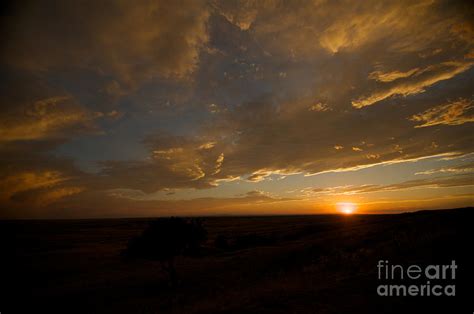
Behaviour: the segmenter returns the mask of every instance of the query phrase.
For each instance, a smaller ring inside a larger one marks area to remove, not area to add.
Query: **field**
[[[1,313],[220,313],[406,313],[460,312],[461,300],[471,297],[472,259],[472,228],[474,208],[428,211],[394,215],[356,215],[348,216],[330,215],[251,217],[203,217],[209,238],[198,256],[177,258],[176,267],[181,280],[179,286],[170,286],[158,263],[149,261],[125,261],[120,254],[130,239],[139,234],[146,228],[149,219],[66,220],[48,221],[0,221],[2,244],[2,286],[9,291],[0,299]],[[377,264],[378,260],[387,260],[394,264],[410,265],[447,264],[454,260],[457,264],[456,297],[382,297],[377,295]]]

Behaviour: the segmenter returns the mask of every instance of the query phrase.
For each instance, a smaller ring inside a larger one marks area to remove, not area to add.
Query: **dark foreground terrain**
[[[343,216],[331,215],[268,217],[238,217],[204,218],[204,224],[208,232],[208,240],[198,256],[177,258],[176,265],[181,281],[178,286],[170,287],[158,263],[147,261],[124,261],[119,254],[130,239],[144,231],[149,219],[129,219],[58,221],[0,221],[2,252],[2,290],[6,290],[0,300],[0,313],[288,313],[472,313],[474,308],[472,301],[472,237],[474,208],[461,209],[393,215],[365,215]],[[456,259],[456,297],[382,297],[377,295],[377,264],[378,260],[387,260],[394,264],[410,265],[447,264]],[[462,303],[467,300],[472,307],[462,308]]]

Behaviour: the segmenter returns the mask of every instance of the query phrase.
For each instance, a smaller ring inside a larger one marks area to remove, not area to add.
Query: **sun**
[[[350,202],[340,202],[336,204],[337,210],[341,213],[346,215],[350,215],[354,213],[356,211],[357,207],[358,206],[354,203]]]

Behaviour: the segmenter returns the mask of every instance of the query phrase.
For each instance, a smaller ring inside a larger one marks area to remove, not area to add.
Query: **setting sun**
[[[355,203],[347,202],[341,202],[336,204],[337,210],[341,213],[348,215],[353,214],[357,208],[357,206]]]

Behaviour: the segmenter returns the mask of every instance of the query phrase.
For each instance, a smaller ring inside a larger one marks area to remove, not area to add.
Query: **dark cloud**
[[[78,1],[74,2],[48,1],[40,3],[29,1],[16,6],[6,23],[9,36],[4,39],[4,59],[8,64],[31,70],[54,70],[60,68],[69,68],[80,67],[115,77],[124,84],[134,84],[138,81],[158,76],[183,78],[193,72],[198,62],[200,48],[207,42],[206,21],[209,14],[205,1],[143,1],[139,2],[119,1]]]

